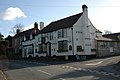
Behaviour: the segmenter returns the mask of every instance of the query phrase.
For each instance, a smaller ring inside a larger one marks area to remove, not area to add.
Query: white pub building
[[[75,55],[84,56],[92,56],[90,55],[96,56],[96,55],[101,53],[99,53],[100,48],[98,48],[99,43],[97,43],[97,41],[99,42],[101,41],[107,43],[105,42],[110,42],[113,40],[111,39],[102,37],[102,32],[95,28],[88,17],[88,7],[86,5],[82,5],[82,12],[78,14],[67,17],[50,23],[50,24],[45,27],[44,28],[44,23],[40,23],[41,29],[37,34],[36,32],[35,38],[28,41],[23,41],[22,44],[22,57],[33,57],[50,56],[71,56]],[[99,44],[103,44],[105,43],[101,43]],[[37,25],[36,23],[35,25]]]

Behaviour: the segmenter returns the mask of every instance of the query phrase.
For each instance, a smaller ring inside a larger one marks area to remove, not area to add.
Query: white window
[[[53,40],[53,32],[51,32],[50,35],[50,40]]]
[[[64,41],[58,41],[58,52],[64,52],[68,51],[68,43],[65,39]]]
[[[28,50],[28,54],[33,54],[34,53],[33,48],[34,47],[29,47]]]
[[[39,36],[38,38],[38,42],[40,42],[41,41]]]
[[[49,33],[48,34],[47,32],[46,37],[49,41]]]
[[[83,50],[81,45],[76,46],[77,48],[77,52],[80,52],[85,51]]]
[[[58,38],[66,38],[67,36],[67,29],[62,29],[58,30]]]
[[[47,45],[43,44],[39,44],[39,53],[46,53],[47,51]]]

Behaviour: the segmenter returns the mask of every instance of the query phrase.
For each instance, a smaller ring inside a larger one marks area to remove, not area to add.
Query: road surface
[[[119,71],[114,70],[112,64],[113,64],[120,59],[120,56],[116,57],[113,57],[101,59],[96,59],[87,61],[77,62],[62,62],[57,64],[57,60],[56,63],[54,60],[53,62],[51,61],[47,62],[47,61],[43,63],[42,61],[38,61],[22,60],[10,60],[9,63],[8,69],[7,69],[4,71],[7,76],[8,80],[120,80],[120,75]]]

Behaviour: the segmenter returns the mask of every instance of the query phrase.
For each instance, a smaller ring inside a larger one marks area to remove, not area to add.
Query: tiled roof
[[[103,37],[96,37],[95,39],[98,41],[114,41],[112,39]]]
[[[60,29],[65,28],[72,27],[75,23],[81,16],[83,13],[79,13],[79,14],[74,15],[60,20],[52,22],[39,32],[38,31],[38,35],[40,33],[45,33],[54,31]]]
[[[37,33],[39,30],[39,29],[32,28],[27,30],[26,30],[15,35],[13,38],[20,37],[26,35],[28,35],[32,33],[33,34],[35,34],[35,29]]]
[[[117,41],[120,41],[119,37],[120,39],[120,33],[115,33],[111,34],[106,34],[102,36],[105,37],[113,39]]]
[[[102,33],[100,30],[96,29],[96,32],[101,33]]]

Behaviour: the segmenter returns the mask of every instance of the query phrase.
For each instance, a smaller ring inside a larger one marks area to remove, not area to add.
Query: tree
[[[12,47],[12,36],[8,35],[5,39],[7,42],[8,40],[8,46],[11,47]]]
[[[20,32],[24,30],[24,25],[23,25],[20,23],[16,24],[14,27],[13,26],[9,32],[15,34],[16,34],[18,29]]]
[[[4,40],[3,36],[4,37],[0,32],[0,55],[3,54],[7,53],[6,52],[6,47],[8,46],[8,42]]]
[[[3,40],[3,36],[4,37],[0,32],[0,40]]]
[[[111,34],[112,32],[108,30],[104,30],[104,34]]]

